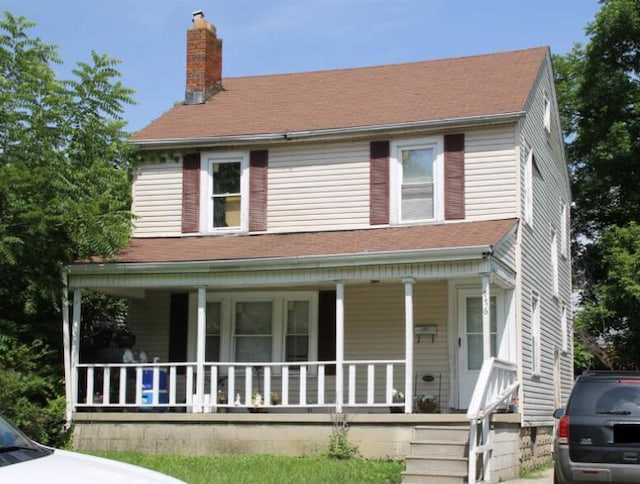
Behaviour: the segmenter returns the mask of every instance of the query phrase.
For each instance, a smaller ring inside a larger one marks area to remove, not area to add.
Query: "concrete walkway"
[[[522,478],[511,480],[505,481],[505,483],[512,484],[553,484],[553,468],[549,468],[543,472],[541,477],[533,478]]]

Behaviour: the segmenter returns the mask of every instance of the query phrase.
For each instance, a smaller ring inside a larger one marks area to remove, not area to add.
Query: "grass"
[[[552,468],[554,464],[554,460],[551,460],[538,467],[532,469],[526,470],[521,470],[520,477],[524,479],[535,479],[543,477],[545,471]]]
[[[153,469],[183,480],[191,484],[214,484],[218,483],[251,484],[258,482],[262,484],[300,483],[313,484],[342,482],[347,483],[383,483],[396,484],[401,482],[400,474],[404,469],[403,461],[354,459],[337,460],[316,456],[295,457],[266,455],[193,456],[163,455],[151,455],[127,452],[101,452],[96,455]]]

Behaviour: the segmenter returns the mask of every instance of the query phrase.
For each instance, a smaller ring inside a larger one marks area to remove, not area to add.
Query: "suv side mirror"
[[[560,409],[556,409],[553,413],[553,417],[557,419],[561,418],[565,413],[565,409],[563,408],[558,408]]]

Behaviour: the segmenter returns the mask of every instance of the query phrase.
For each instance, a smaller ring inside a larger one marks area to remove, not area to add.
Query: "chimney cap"
[[[193,12],[192,13],[193,20],[197,18],[204,18],[205,16],[203,10],[197,10]]]

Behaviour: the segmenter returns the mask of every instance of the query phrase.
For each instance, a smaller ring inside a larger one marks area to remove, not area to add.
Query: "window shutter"
[[[336,290],[319,291],[318,308],[318,361],[334,361],[336,357]],[[325,374],[330,375],[335,375],[336,370],[334,365],[325,366]]]
[[[444,182],[445,200],[445,220],[465,219],[465,182],[464,153],[464,134],[453,134],[444,136],[444,164],[445,178]]]
[[[250,158],[249,162],[250,168],[250,183],[249,206],[249,231],[263,231],[267,230],[267,185],[268,163],[268,150],[254,150],[250,152]]]
[[[191,153],[183,156],[183,167],[182,206],[182,233],[193,233],[199,231],[200,205],[200,153]]]
[[[173,293],[170,297],[169,332],[169,337],[168,360],[171,362],[187,362],[187,341],[188,319],[188,293]]]
[[[389,224],[389,153],[390,155],[389,141],[375,141],[370,143],[370,225]]]

